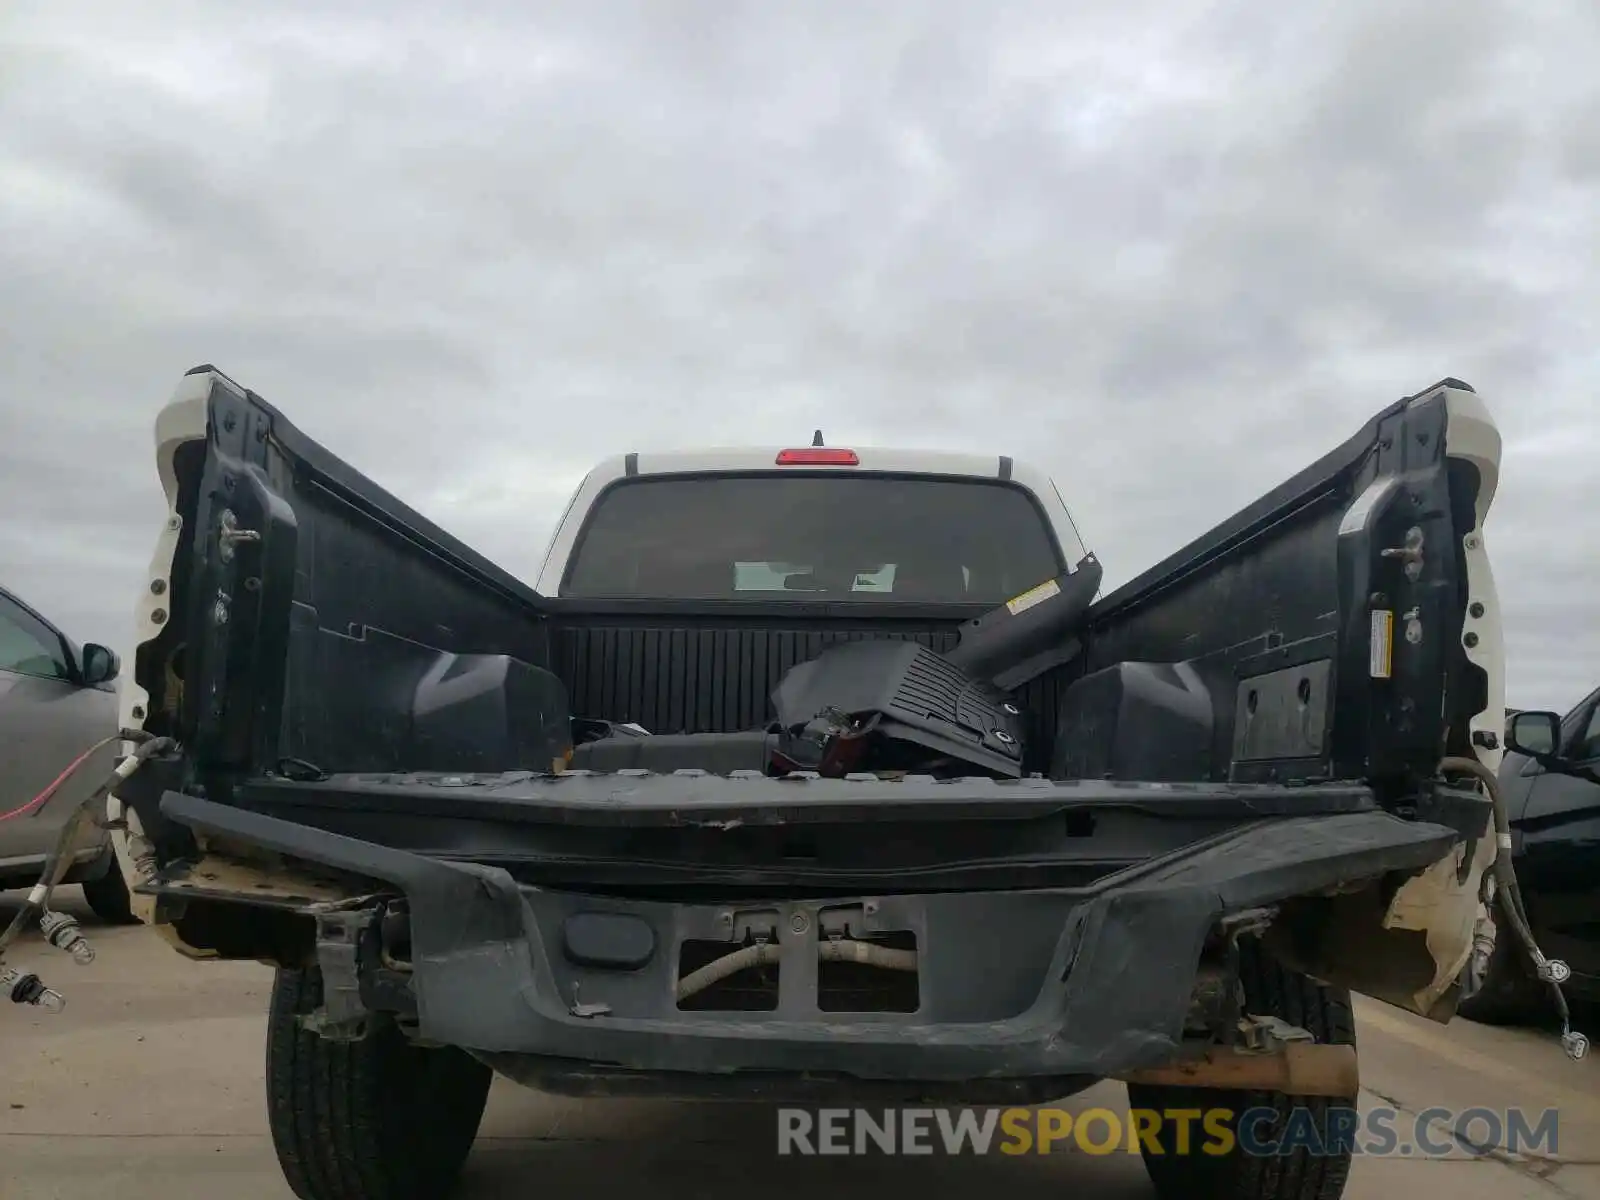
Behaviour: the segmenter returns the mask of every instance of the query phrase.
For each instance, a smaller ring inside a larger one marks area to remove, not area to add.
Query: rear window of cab
[[[618,481],[601,494],[580,531],[561,591],[564,596],[585,598],[734,599],[806,598],[870,602],[884,600],[998,604],[1066,569],[1049,524],[1035,499],[1020,486],[995,481],[866,474],[765,474],[669,476]]]

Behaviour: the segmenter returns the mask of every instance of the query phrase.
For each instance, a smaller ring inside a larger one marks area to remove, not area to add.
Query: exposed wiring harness
[[[143,731],[123,729],[87,749],[32,800],[0,816],[0,820],[20,818],[41,808],[100,750],[115,741],[135,743],[135,747],[97,788],[88,794],[67,817],[47,857],[38,881],[7,928],[0,935],[0,992],[15,1002],[37,1005],[54,1012],[62,1011],[65,1001],[60,994],[44,986],[37,976],[4,966],[5,950],[35,918],[48,943],[71,954],[79,965],[93,960],[94,953],[74,918],[48,910],[55,889],[72,867],[71,848],[85,829],[95,823],[92,807],[135,773],[148,759],[173,747],[172,739],[154,737]]]
[[[1440,762],[1441,773],[1470,774],[1484,785],[1491,802],[1496,840],[1496,853],[1492,870],[1493,898],[1532,963],[1537,978],[1549,986],[1561,1023],[1563,1048],[1574,1060],[1584,1058],[1590,1046],[1587,1037],[1571,1028],[1569,1007],[1561,987],[1570,976],[1570,968],[1564,962],[1547,958],[1542,952],[1532,931],[1515,872],[1512,854],[1513,845],[1508,812],[1496,773],[1475,758],[1447,757]]]
[[[832,938],[821,943],[819,947],[819,960],[827,962],[848,962],[865,964],[882,969],[912,972],[918,971],[916,951],[882,946],[869,942],[845,938]]]
[[[757,942],[718,958],[681,978],[676,987],[676,998],[680,1002],[708,989],[712,986],[741,971],[756,966],[777,963],[780,958],[779,945],[771,942]]]
[[[679,1002],[699,993],[741,971],[755,966],[775,964],[780,960],[780,947],[774,942],[756,942],[718,958],[681,978],[677,986],[676,995]],[[853,939],[834,938],[820,943],[818,953],[819,961],[863,963],[883,969],[915,972],[918,968],[916,951],[891,948]]]
[[[54,796],[66,782],[74,776],[92,756],[113,742],[129,740],[126,736],[129,731],[121,731],[100,740],[81,753],[48,785],[29,801],[0,815],[0,822],[23,817],[38,810]]]

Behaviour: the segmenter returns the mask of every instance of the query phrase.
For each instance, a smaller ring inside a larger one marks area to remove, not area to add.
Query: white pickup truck
[[[1245,1088],[1324,1118],[1355,1098],[1352,989],[1448,1021],[1496,844],[1487,792],[1504,736],[1500,616],[1481,532],[1498,477],[1500,438],[1479,396],[1451,379],[1387,406],[1348,442],[1109,596],[1053,484],[1012,459],[822,446],[617,457],[593,472],[574,495],[533,586],[491,564],[300,432],[258,396],[206,366],[190,373],[158,424],[158,465],[172,513],[155,553],[123,723],[171,742],[117,790],[118,848],[138,913],[187,953],[277,963],[268,1037],[268,1109],[285,1176],[305,1200],[444,1196],[469,1152],[492,1072],[550,1092],[1036,1103],[1117,1077],[1154,1110],[1188,1107],[1199,1088],[1242,1111]],[[1160,1128],[1145,1155],[1161,1196],[1329,1200],[1341,1191],[1350,1154],[1287,1150],[1295,1166],[1265,1173],[1240,1152],[1195,1162]],[[1140,461],[1127,486],[1149,492],[1162,464]]]

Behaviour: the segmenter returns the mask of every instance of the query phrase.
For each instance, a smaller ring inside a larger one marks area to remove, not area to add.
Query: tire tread
[[[299,1200],[441,1200],[453,1189],[480,1123],[492,1076],[490,1069],[454,1047],[424,1049],[411,1045],[392,1023],[379,1021],[361,1042],[328,1041],[300,1026],[300,1018],[321,1005],[321,975],[314,969],[277,971],[270,1008],[266,1054],[267,1107],[273,1144],[286,1181]]]

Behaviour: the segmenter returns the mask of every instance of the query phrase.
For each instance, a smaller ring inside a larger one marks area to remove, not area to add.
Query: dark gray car
[[[120,746],[114,741],[101,747],[43,803],[33,803],[83,753],[118,731],[118,700],[113,682],[120,670],[117,655],[101,644],[78,645],[16,595],[0,587],[0,889],[33,886],[69,815],[113,769]],[[82,883],[89,906],[104,920],[120,923],[131,921],[128,894],[105,832],[97,828],[72,848],[74,863],[66,882]]]

